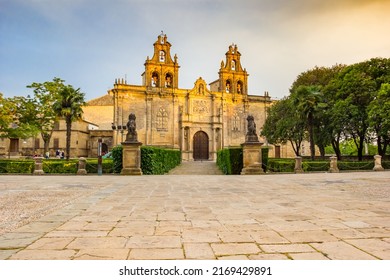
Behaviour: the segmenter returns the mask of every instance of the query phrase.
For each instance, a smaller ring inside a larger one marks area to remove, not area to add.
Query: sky
[[[141,85],[146,57],[153,55],[153,44],[162,30],[172,45],[171,55],[177,54],[180,67],[178,87],[192,89],[197,78],[201,77],[208,83],[218,79],[218,72],[229,46],[234,42],[241,54],[241,63],[248,73],[248,90],[250,95],[263,95],[266,90],[272,98],[279,99],[289,94],[289,89],[298,75],[316,66],[329,67],[338,63],[350,64],[367,60],[374,57],[390,58],[390,0],[194,0],[0,0],[0,90],[6,97],[33,94],[32,89],[25,88],[32,83],[50,81],[55,77],[59,77],[85,93],[88,100],[105,95],[112,86],[116,78],[126,78],[129,84]]]

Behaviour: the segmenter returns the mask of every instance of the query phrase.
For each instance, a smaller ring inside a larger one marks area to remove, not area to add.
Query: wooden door
[[[199,131],[194,135],[193,140],[193,156],[194,160],[208,160],[209,158],[209,141],[208,136],[205,132],[201,131]]]

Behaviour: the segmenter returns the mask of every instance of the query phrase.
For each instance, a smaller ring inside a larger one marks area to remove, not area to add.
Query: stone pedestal
[[[375,165],[373,169],[375,171],[382,171],[385,169],[382,167],[381,160],[382,156],[378,155],[375,155],[374,157],[375,161]]]
[[[87,174],[86,167],[86,159],[84,157],[80,157],[79,159],[78,168],[77,175],[85,175]]]
[[[330,156],[330,167],[329,172],[332,173],[338,173],[339,171],[337,164],[337,158],[336,156],[332,156],[331,158]]]
[[[142,175],[141,164],[141,152],[140,148],[142,144],[143,143],[137,142],[122,142],[123,151],[122,158],[122,163],[123,169],[122,167],[121,175]]]
[[[262,154],[261,149],[262,143],[258,142],[248,142],[241,144],[241,145],[243,149],[243,168],[241,172],[241,175],[247,175],[264,174],[264,171],[262,167]]]
[[[42,175],[46,172],[43,171],[43,162],[42,164],[43,157],[36,157],[35,160],[35,166],[34,170],[33,175]]]
[[[304,172],[302,168],[302,157],[296,157],[295,160],[295,165],[294,172],[297,173],[302,173]]]

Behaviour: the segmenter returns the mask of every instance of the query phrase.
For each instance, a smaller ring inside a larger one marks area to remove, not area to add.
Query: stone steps
[[[214,161],[183,161],[180,165],[173,169],[167,174],[169,175],[223,175],[222,171],[220,170]]]

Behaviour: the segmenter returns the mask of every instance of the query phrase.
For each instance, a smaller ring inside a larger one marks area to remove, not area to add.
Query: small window
[[[165,77],[165,87],[169,87],[168,88],[172,87],[172,83],[173,77],[172,79],[172,74],[168,73],[167,73]]]
[[[35,139],[35,144],[34,148],[36,149],[40,149],[40,139],[38,138]]]
[[[165,62],[165,52],[164,51],[160,51],[159,54],[159,61],[161,62]]]
[[[54,138],[53,148],[55,149],[59,149],[59,138]]]
[[[151,86],[153,87],[157,87],[158,85],[158,74],[155,72],[153,72],[151,82]]]
[[[240,95],[243,91],[243,84],[240,80],[237,84],[237,93],[240,93]]]
[[[232,60],[231,65],[231,70],[235,71],[236,69],[236,64],[235,60]]]
[[[227,93],[230,93],[231,89],[231,84],[230,80],[228,80],[226,81],[226,85],[225,89]]]

